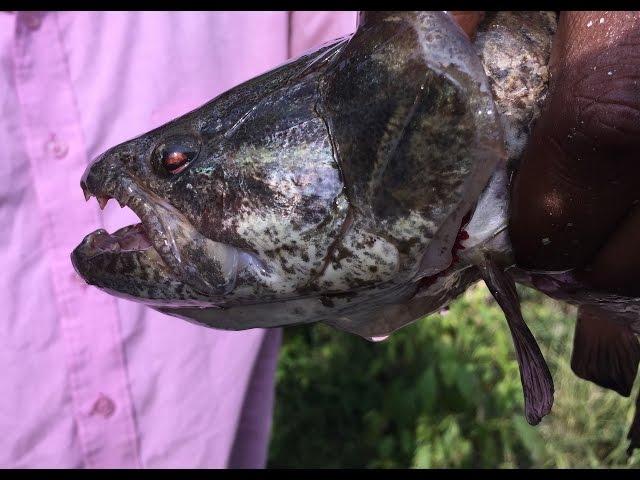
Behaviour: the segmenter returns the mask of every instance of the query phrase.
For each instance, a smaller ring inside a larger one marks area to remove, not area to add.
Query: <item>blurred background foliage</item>
[[[570,368],[575,310],[529,289],[518,287],[525,317],[539,343],[554,378],[556,392],[553,410],[537,427],[529,426],[524,418],[521,384],[510,334],[502,313],[483,284],[477,284],[454,302],[447,313],[429,316],[397,332],[384,342],[373,343],[322,325],[286,328],[277,376],[277,398],[269,460],[269,467],[397,467],[619,467],[640,466],[640,451],[628,459],[626,435],[633,415],[637,386],[629,399],[576,378]]]

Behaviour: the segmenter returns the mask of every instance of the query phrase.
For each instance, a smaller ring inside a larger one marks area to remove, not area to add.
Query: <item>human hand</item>
[[[640,292],[640,211],[637,207],[640,197],[640,75],[640,12],[563,12],[560,16],[550,61],[551,80],[549,98],[534,128],[512,185],[510,231],[517,264],[524,269],[554,271],[575,269],[576,275],[602,290],[637,296]]]

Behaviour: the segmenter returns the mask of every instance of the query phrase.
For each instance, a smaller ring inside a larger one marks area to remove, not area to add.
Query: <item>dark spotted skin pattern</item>
[[[512,146],[502,135],[501,117],[512,98],[499,94],[495,77],[503,75],[485,54],[501,40],[490,22],[481,27],[493,41],[473,44],[444,12],[380,12],[363,16],[356,32],[236,87],[182,117],[104,153],[89,166],[81,182],[86,195],[116,199],[139,215],[142,224],[124,233],[93,232],[71,255],[75,268],[90,283],[112,294],[139,301],[170,314],[214,328],[240,329],[322,321],[367,337],[386,334],[443,306],[480,277],[472,262],[458,254],[469,234],[462,231],[496,168],[503,168]],[[522,13],[499,19],[505,41],[513,42],[514,34],[536,63],[546,64],[551,34],[523,38]],[[184,151],[194,152],[185,168],[176,174],[164,168],[161,153],[171,145],[184,146]],[[526,130],[534,117],[532,100],[526,99],[517,107],[524,111],[516,127]],[[534,13],[526,20],[537,26],[546,14]]]

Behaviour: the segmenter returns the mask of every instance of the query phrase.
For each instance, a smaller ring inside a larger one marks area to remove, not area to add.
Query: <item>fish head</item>
[[[292,74],[306,68],[294,62],[225,93],[203,106],[156,129],[109,149],[91,163],[80,181],[86,197],[96,196],[102,207],[110,197],[132,210],[142,222],[110,234],[101,229],[89,234],[72,253],[73,266],[86,281],[114,295],[135,300],[166,311],[183,307],[225,309],[238,304],[268,303],[308,295],[308,285],[322,267],[327,251],[344,221],[346,208],[342,181],[325,125],[314,111],[312,80],[300,80],[291,88],[282,88]],[[325,49],[313,53],[313,69],[321,66]],[[311,62],[304,57],[297,62]]]

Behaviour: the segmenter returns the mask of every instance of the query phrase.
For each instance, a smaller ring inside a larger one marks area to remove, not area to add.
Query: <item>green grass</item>
[[[453,303],[447,315],[433,315],[397,332],[384,342],[372,343],[322,325],[287,328],[277,373],[277,399],[269,460],[269,467],[617,467],[640,466],[640,451],[629,459],[626,454],[626,434],[632,418],[636,388],[629,399],[576,378],[569,366],[572,342],[575,310],[529,289],[519,288],[525,316],[548,362],[556,387],[555,403],[552,412],[536,427],[529,426],[523,416],[523,400],[517,364],[506,320],[484,285],[478,283]]]

